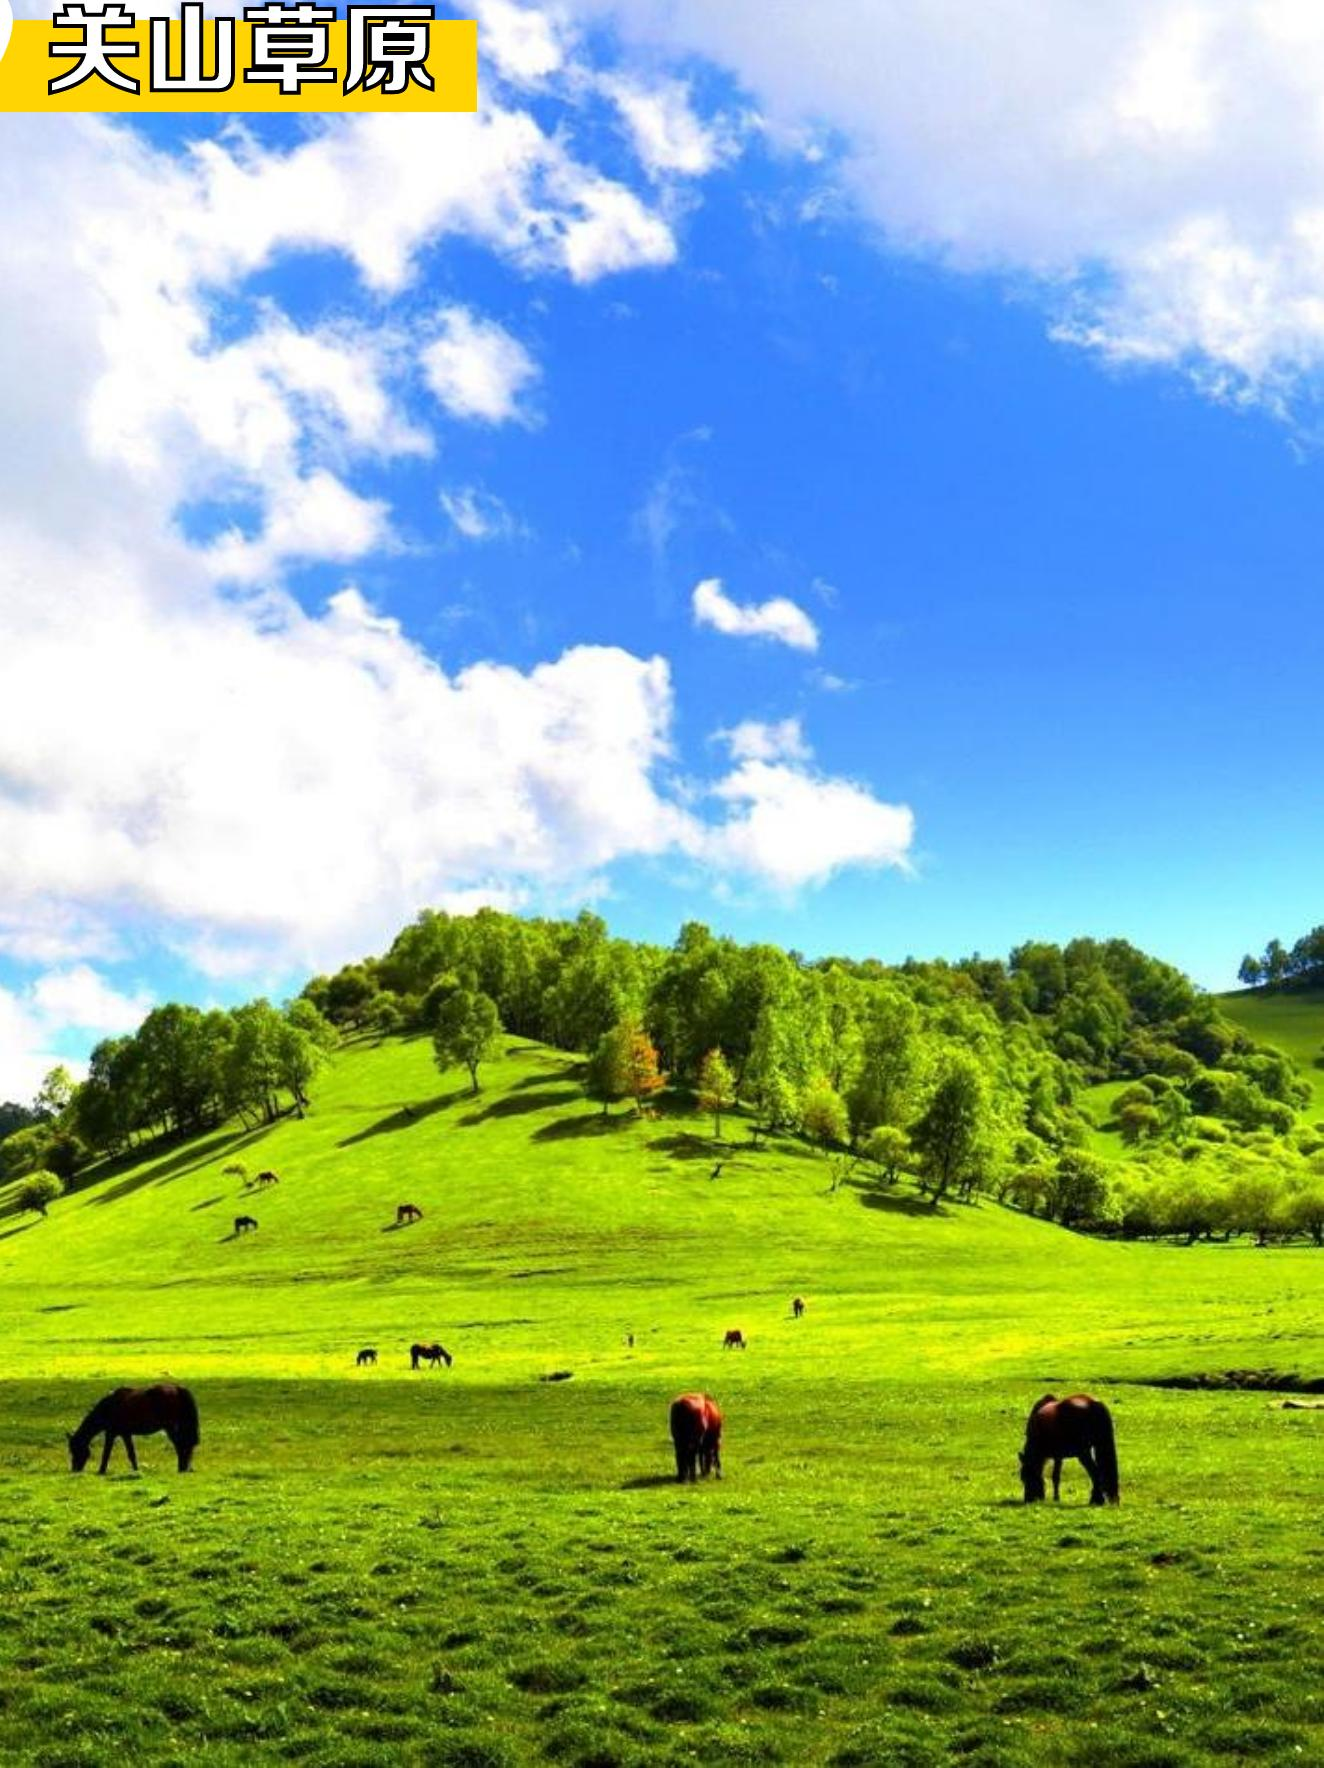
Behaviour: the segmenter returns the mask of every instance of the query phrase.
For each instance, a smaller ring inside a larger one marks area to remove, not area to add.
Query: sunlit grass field
[[[284,1759],[320,1763],[1116,1763],[1324,1760],[1320,1702],[1324,1413],[1279,1411],[1265,1394],[1161,1391],[1146,1380],[1247,1366],[1324,1376],[1324,1254],[1298,1249],[1128,1247],[1091,1242],[989,1205],[932,1213],[909,1192],[832,1186],[827,1163],[790,1142],[755,1151],[732,1121],[720,1173],[709,1123],[679,1108],[652,1121],[606,1120],[581,1097],[572,1059],[526,1045],[492,1068],[480,1098],[434,1071],[426,1043],[393,1041],[341,1054],[307,1118],[252,1138],[225,1133],[98,1176],[41,1220],[0,1218],[0,1755],[45,1763]],[[1027,1410],[1040,1393],[1084,1387],[1114,1406],[1122,1467],[1122,1508],[1090,1511],[1080,1470],[1068,1468],[1062,1506],[1022,1507],[1014,1462]],[[144,1475],[69,1475],[63,1435],[109,1385],[170,1374],[195,1388],[204,1430],[194,1475],[181,1479],[161,1438],[140,1443]],[[669,1479],[668,1399],[698,1385],[717,1395],[728,1418],[723,1483],[681,1490]],[[280,1172],[280,1187],[250,1195],[220,1170],[235,1158]],[[410,1374],[406,1347],[417,1337],[446,1343],[455,1367]],[[423,1208],[421,1225],[394,1228],[399,1202]],[[731,1325],[749,1338],[746,1353],[720,1349]],[[257,1234],[231,1237],[239,1212],[258,1216]],[[354,1368],[363,1345],[379,1349],[377,1369]]]

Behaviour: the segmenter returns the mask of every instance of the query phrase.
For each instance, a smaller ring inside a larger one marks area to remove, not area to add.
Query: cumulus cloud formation
[[[497,323],[479,318],[458,305],[444,310],[436,318],[437,336],[423,351],[422,360],[426,382],[442,405],[455,417],[494,424],[528,418],[520,397],[538,375],[537,365],[522,344]]]
[[[799,717],[789,717],[776,723],[747,720],[716,734],[728,745],[732,758],[738,762],[748,761],[807,760],[811,754]]]
[[[730,149],[722,131],[700,120],[693,107],[689,85],[679,79],[644,80],[634,77],[610,74],[601,80],[601,88],[617,109],[630,134],[640,163],[654,176],[703,176],[714,169]]]
[[[56,1055],[54,1045],[60,1033],[73,1029],[100,1037],[125,1032],[137,1026],[153,1004],[145,990],[124,995],[86,964],[45,972],[21,991],[0,987],[0,1095],[26,1105],[32,1099],[45,1075],[62,1060],[77,1072],[81,1065]]]
[[[845,866],[906,868],[914,834],[914,815],[908,807],[880,802],[868,788],[803,767],[759,759],[745,760],[713,790],[730,809],[729,821],[707,837],[706,853],[715,863],[738,869],[788,891],[824,882]]]
[[[777,597],[759,604],[738,604],[726,594],[721,579],[706,579],[696,586],[692,596],[692,611],[696,625],[709,627],[727,636],[766,639],[808,652],[816,651],[819,643],[818,629],[813,621],[798,605],[787,598]]]
[[[763,0],[571,0],[575,12],[614,19],[629,38],[689,55],[699,52],[734,70],[784,139],[814,126],[844,143],[843,176],[860,209],[895,247],[931,254],[957,269],[998,270],[1037,284],[1057,335],[1114,361],[1182,367],[1216,396],[1280,401],[1316,378],[1324,361],[1324,135],[1318,120],[1324,81],[1324,12],[1310,0],[1159,0],[991,0],[979,7],[950,0],[892,0],[882,7],[841,0],[779,10],[772,30]]]
[[[10,446],[0,487],[0,706],[0,953],[41,974],[0,994],[0,1086],[40,1079],[60,1025],[98,1034],[133,1023],[147,1002],[116,990],[92,964],[165,947],[214,976],[275,975],[369,950],[423,903],[524,902],[593,891],[616,861],[671,854],[793,888],[798,876],[778,855],[783,802],[820,801],[848,821],[897,815],[856,787],[813,774],[789,732],[758,755],[749,735],[714,797],[678,784],[670,664],[609,646],[575,646],[528,669],[488,661],[450,670],[352,585],[356,565],[396,548],[387,467],[435,453],[434,425],[518,420],[540,371],[526,347],[489,317],[453,300],[420,346],[414,279],[422,253],[451,236],[482,246],[519,270],[580,282],[669,263],[677,250],[668,223],[634,190],[583,162],[529,113],[492,103],[474,118],[350,118],[274,148],[236,132],[174,154],[99,118],[0,118],[0,205],[12,245],[0,283],[0,368]],[[246,280],[296,251],[336,253],[367,291],[362,318],[317,319],[246,297]],[[564,34],[537,30],[491,0],[486,11],[504,19],[506,59],[526,81],[559,77]],[[461,483],[439,493],[456,533],[494,539],[515,520],[491,495]],[[789,602],[741,610],[712,586],[741,629],[813,649],[813,624]],[[798,877],[812,883],[849,863],[884,864],[880,839],[841,829]],[[340,565],[345,588],[311,611],[289,594],[284,573],[303,562]]]

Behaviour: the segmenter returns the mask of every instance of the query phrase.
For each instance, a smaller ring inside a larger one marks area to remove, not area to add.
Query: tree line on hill
[[[811,960],[768,944],[740,945],[691,922],[669,948],[614,938],[596,914],[558,922],[484,910],[466,917],[425,910],[379,955],[315,978],[283,1009],[262,1000],[226,1013],[160,1006],[134,1035],[97,1046],[86,1082],[59,1088],[0,1143],[0,1177],[69,1172],[153,1135],[194,1133],[233,1115],[254,1124],[306,1106],[316,1072],[337,1037],[430,1036],[440,1069],[466,1068],[473,1089],[508,1033],[584,1055],[584,1090],[607,1111],[624,1101],[642,1114],[662,1091],[711,1115],[715,1139],[738,1108],[753,1137],[801,1136],[833,1161],[836,1182],[916,1185],[933,1201],[982,1193],[1073,1227],[1124,1233],[1315,1233],[1308,1205],[1324,1140],[1297,1123],[1310,1092],[1287,1055],[1255,1043],[1177,970],[1120,940],[1022,944],[1005,960],[927,961]],[[1087,1088],[1124,1080],[1109,1117],[1128,1149],[1124,1163],[1097,1156]]]
[[[1318,926],[1296,940],[1289,950],[1277,938],[1270,940],[1260,956],[1249,954],[1244,957],[1238,970],[1238,979],[1248,988],[1285,986],[1311,987],[1324,984],[1324,926]]]

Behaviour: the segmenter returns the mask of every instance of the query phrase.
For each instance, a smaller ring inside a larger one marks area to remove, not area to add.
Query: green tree
[[[911,1139],[921,1159],[922,1186],[935,1204],[974,1167],[981,1151],[981,1140],[988,1126],[988,1096],[983,1074],[974,1056],[958,1049],[947,1056],[923,1114],[912,1128]]]
[[[45,1217],[49,1205],[61,1196],[65,1189],[64,1181],[56,1174],[46,1169],[39,1169],[27,1175],[18,1188],[15,1199],[19,1211],[35,1213]]]
[[[1106,1162],[1083,1150],[1073,1149],[1061,1154],[1048,1173],[1044,1190],[1045,1213],[1063,1226],[1072,1227],[1100,1219],[1104,1213],[1109,1197],[1108,1168]]]
[[[75,1095],[77,1084],[69,1069],[61,1064],[51,1069],[45,1077],[34,1099],[34,1110],[39,1116],[51,1120],[58,1120],[69,1107]]]
[[[715,1048],[707,1051],[700,1064],[697,1085],[697,1097],[701,1109],[713,1114],[715,1137],[721,1138],[721,1122],[723,1114],[734,1106],[736,1099],[735,1081],[729,1065],[720,1049]]]
[[[631,1046],[638,1024],[624,1019],[600,1037],[589,1058],[585,1073],[585,1090],[589,1098],[602,1103],[604,1117],[609,1114],[611,1105],[631,1096]]]
[[[825,1151],[841,1146],[849,1140],[849,1116],[845,1102],[826,1078],[820,1078],[807,1089],[801,1103],[800,1113],[801,1127],[808,1138]]]
[[[459,988],[439,1006],[433,1031],[434,1056],[438,1067],[443,1073],[457,1065],[464,1066],[469,1073],[473,1094],[479,1093],[479,1069],[482,1064],[499,1056],[502,1050],[502,1028],[495,1003],[484,993]]]
[[[871,1131],[864,1143],[862,1151],[866,1159],[878,1167],[885,1183],[889,1186],[894,1184],[911,1154],[910,1138],[905,1130],[894,1124],[881,1124]]]

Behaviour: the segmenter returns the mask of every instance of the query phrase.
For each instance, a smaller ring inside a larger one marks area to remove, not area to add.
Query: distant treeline
[[[976,957],[956,962],[811,960],[768,944],[740,945],[691,922],[668,947],[614,938],[596,914],[555,922],[483,910],[469,917],[425,911],[381,954],[316,978],[283,1010],[262,1001],[223,1014],[174,1005],[156,1008],[136,1034],[98,1045],[82,1086],[54,1075],[36,1105],[39,1117],[0,1142],[0,1174],[13,1177],[41,1166],[62,1174],[152,1135],[187,1135],[234,1115],[254,1123],[306,1105],[316,1071],[337,1036],[430,1035],[441,1067],[467,1066],[474,1086],[501,1030],[585,1055],[584,1091],[605,1108],[631,1098],[638,1110],[666,1085],[671,1107],[709,1111],[718,1135],[724,1113],[738,1109],[753,1136],[799,1135],[833,1159],[839,1177],[882,1186],[911,1181],[934,1200],[983,1192],[1068,1225],[1128,1232],[1185,1232],[1195,1218],[1226,1228],[1229,1210],[1168,1208],[1184,1174],[1238,1196],[1233,1180],[1272,1166],[1282,1181],[1324,1149],[1296,1126],[1310,1092],[1287,1055],[1256,1044],[1179,971],[1120,940],[1022,944],[1005,960]],[[1109,1116],[1133,1154],[1126,1164],[1094,1154],[1085,1088],[1126,1080]]]
[[[1290,949],[1276,939],[1270,940],[1260,956],[1248,955],[1243,958],[1238,974],[1240,980],[1246,987],[1277,986],[1288,984],[1303,986],[1324,984],[1324,926],[1320,926],[1296,940]]]

